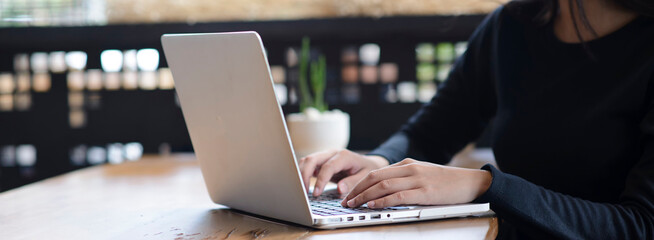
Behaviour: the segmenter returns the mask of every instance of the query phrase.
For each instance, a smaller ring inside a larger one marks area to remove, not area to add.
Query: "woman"
[[[371,209],[406,204],[450,204],[472,202],[488,202],[501,220],[499,237],[520,238],[533,237],[587,239],[654,239],[654,18],[654,4],[648,0],[545,0],[512,2],[495,11],[482,23],[471,37],[468,50],[456,63],[447,81],[430,103],[422,107],[400,130],[378,148],[365,156],[345,150],[316,153],[300,160],[301,171],[306,184],[312,175],[318,177],[313,195],[319,195],[328,181],[337,181],[339,192],[347,195],[342,204],[348,207],[356,207],[366,203]],[[478,137],[492,117],[491,143],[500,171],[489,165],[477,170],[441,166],[465,145]]]

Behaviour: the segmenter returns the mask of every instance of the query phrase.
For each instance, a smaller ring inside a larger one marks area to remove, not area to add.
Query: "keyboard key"
[[[361,207],[357,208],[348,208],[342,207],[340,203],[341,201],[339,194],[324,194],[317,197],[309,196],[311,208],[313,213],[322,216],[342,215],[347,214],[351,214],[372,212],[383,211],[378,209],[369,209],[365,205]]]

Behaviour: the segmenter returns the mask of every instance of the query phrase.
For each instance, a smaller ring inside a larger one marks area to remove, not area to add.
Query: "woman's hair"
[[[611,0],[621,5],[627,9],[631,10],[645,16],[652,17],[654,17],[654,1],[650,0]]]
[[[526,18],[533,23],[540,25],[545,25],[551,23],[560,9],[558,0],[515,0],[510,2],[506,6],[510,11],[524,19]],[[654,17],[654,0],[608,0],[616,3],[643,16]],[[578,23],[574,17],[573,20],[579,36],[579,26],[582,25],[587,28],[593,33],[595,32],[590,25],[585,13],[584,0],[567,0],[572,15],[575,15],[572,9],[579,9],[579,18],[582,23]]]
[[[552,23],[557,14],[560,11],[559,0],[514,0],[506,4],[507,9],[512,14],[522,20],[540,26],[544,26]],[[572,16],[579,14],[578,19],[582,22],[578,22],[576,17],[573,17],[573,24],[576,30],[576,34],[591,59],[595,59],[595,56],[585,43],[580,31],[580,26],[582,26],[590,31],[593,35],[597,36],[588,19],[585,13],[584,0],[567,0],[568,7]],[[654,17],[654,0],[608,0],[616,3],[627,9],[635,12],[643,16]],[[573,9],[578,9],[577,14]]]

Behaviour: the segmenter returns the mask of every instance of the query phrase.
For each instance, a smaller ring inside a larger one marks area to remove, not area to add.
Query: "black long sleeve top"
[[[394,164],[407,156],[444,165],[465,145],[477,138],[492,119],[491,144],[500,171],[489,165],[483,167],[493,174],[492,185],[476,202],[488,202],[500,219],[500,237],[517,238],[624,239],[654,239],[654,50],[654,19],[641,16],[615,32],[584,44],[563,43],[554,35],[552,25],[537,27],[521,20],[503,6],[486,18],[470,38],[468,51],[456,61],[448,79],[433,99],[425,105],[395,134],[369,154],[383,156]]]

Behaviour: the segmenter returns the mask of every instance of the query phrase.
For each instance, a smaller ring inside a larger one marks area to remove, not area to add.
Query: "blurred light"
[[[282,84],[274,84],[274,86],[275,94],[280,105],[284,105],[286,104],[288,99],[287,100],[288,93],[286,85]]]
[[[35,163],[37,159],[37,154],[36,149],[33,145],[27,144],[23,144],[25,145],[18,145],[16,149],[16,161],[18,165],[19,166],[26,167],[33,166]]]
[[[105,149],[101,147],[95,146],[88,148],[87,155],[87,159],[89,164],[94,165],[102,164],[106,161],[107,153]]]
[[[14,95],[15,100],[14,98],[15,109],[19,111],[26,111],[30,109],[32,104],[32,98],[30,93],[18,93]]]
[[[416,59],[420,62],[433,62],[435,58],[435,50],[433,44],[429,43],[422,43],[417,45],[415,50],[416,54]]]
[[[30,63],[31,65],[32,70],[36,73],[44,73],[48,71],[48,54],[43,52],[36,52],[31,55]]]
[[[123,72],[123,78],[122,85],[123,89],[128,90],[134,90],[138,88],[138,72],[132,71],[125,71],[127,72]]]
[[[346,65],[342,67],[341,72],[342,81],[345,83],[355,83],[357,82],[359,77],[358,66],[354,64],[349,64],[351,65]]]
[[[36,92],[46,92],[50,90],[51,86],[51,77],[49,73],[35,73],[35,75],[33,75],[33,90]]]
[[[411,103],[416,101],[416,96],[417,92],[416,85],[414,82],[402,82],[398,83],[397,88],[398,100],[401,102],[407,103]]]
[[[452,63],[455,57],[455,51],[454,46],[452,43],[448,42],[441,42],[436,45],[436,57],[440,63]]]
[[[361,82],[365,84],[373,84],[377,82],[378,76],[378,70],[377,66],[365,65],[360,68],[360,70]]]
[[[11,94],[0,94],[0,111],[12,111],[14,103],[13,102],[13,95]]]
[[[439,64],[437,72],[436,78],[441,82],[445,81],[449,75],[450,71],[451,71],[452,65],[450,64]]]
[[[297,104],[298,100],[299,100],[298,97],[297,92],[295,88],[296,87],[291,86],[289,91],[288,98],[288,102],[291,104]]]
[[[85,52],[79,51],[74,51],[66,53],[65,57],[65,61],[68,67],[73,70],[81,71],[85,69],[87,62],[87,55]]]
[[[68,104],[70,109],[80,109],[83,107],[84,103],[84,93],[82,92],[69,92],[68,97]]]
[[[118,164],[123,162],[124,161],[123,154],[123,144],[119,143],[114,143],[112,144],[108,144],[107,147],[108,162],[111,164]]]
[[[102,90],[103,84],[102,78],[103,76],[102,71],[98,69],[88,69],[86,73],[86,86],[88,90],[93,91],[98,91]]]
[[[67,85],[69,90],[74,91],[83,91],[85,87],[85,76],[84,72],[80,71],[72,71],[67,74]]]
[[[84,111],[80,109],[71,109],[69,113],[69,124],[71,128],[75,129],[84,127],[86,124],[86,115]]]
[[[9,73],[0,73],[0,94],[4,94],[13,93],[15,89],[16,85],[13,78],[13,74]]]
[[[163,68],[159,69],[159,89],[165,90],[169,90],[174,88],[174,82],[172,73],[170,69],[168,68]]]
[[[0,148],[0,165],[4,167],[11,167],[15,166],[16,162],[16,150],[14,146],[10,145],[8,146],[2,146],[2,148]]]
[[[359,55],[361,62],[367,65],[375,65],[379,62],[380,56],[380,49],[379,45],[371,43],[367,44],[365,44],[360,47],[359,51]]]
[[[65,57],[66,53],[62,51],[54,51],[56,52],[51,52],[49,55],[49,66],[51,71],[55,73],[58,73],[65,72],[67,68],[65,60]]]
[[[137,51],[135,50],[125,50],[123,53],[123,67],[125,71],[136,71],[138,70],[137,59]]]
[[[101,54],[101,63],[102,69],[106,72],[117,72],[121,71],[123,64],[123,53],[119,50],[104,50]]]
[[[286,58],[287,66],[289,67],[293,67],[297,65],[299,60],[298,52],[293,48],[288,48],[286,54]]]
[[[130,161],[134,161],[138,160],[142,157],[143,153],[143,147],[140,143],[136,142],[133,142],[125,144],[124,149],[125,158]]]
[[[70,160],[72,165],[77,166],[82,166],[85,164],[87,149],[86,145],[78,145],[71,149],[70,154]]]
[[[398,100],[397,92],[393,84],[386,84],[386,88],[385,95],[383,96],[385,101],[389,103],[396,103]]]
[[[172,150],[171,145],[168,143],[165,142],[160,144],[158,150],[159,148],[159,154],[162,155],[166,156],[171,154]]]
[[[437,72],[437,68],[435,64],[423,62],[424,63],[419,63],[416,67],[416,79],[421,82],[429,82],[433,81],[436,77]]]
[[[121,73],[117,72],[108,72],[104,73],[104,88],[107,90],[111,91],[115,90],[119,90],[121,86]]]
[[[421,83],[418,88],[418,100],[423,103],[429,102],[433,97],[436,93],[437,89],[435,83],[431,82],[429,83]]]
[[[271,75],[273,79],[274,83],[281,84],[285,83],[285,70],[283,66],[271,66],[270,71],[271,71]]]
[[[30,69],[29,55],[24,53],[20,53],[22,54],[16,54],[14,57],[14,70],[17,72],[28,72]]]
[[[155,49],[149,48],[145,48],[147,49],[142,49],[138,51],[136,56],[138,68],[142,71],[154,71],[158,68],[159,62],[159,52]]]
[[[384,83],[394,83],[398,81],[399,72],[398,65],[394,63],[384,63],[380,65],[380,74],[381,82]]]
[[[29,73],[28,72],[24,72],[22,73],[18,73],[16,77],[16,91],[19,92],[29,92],[31,87],[31,77]]]
[[[464,54],[467,49],[468,45],[468,43],[464,41],[460,42],[457,42],[454,47],[456,55],[457,58],[462,55]]]
[[[145,90],[155,90],[157,87],[157,76],[156,72],[150,71],[144,71],[139,73],[139,85],[140,89]]]

